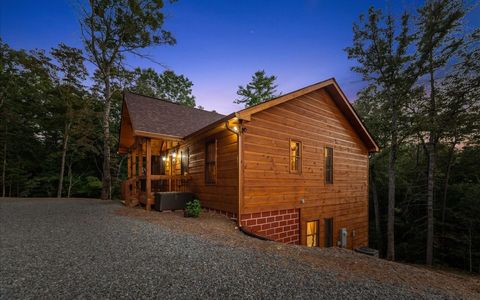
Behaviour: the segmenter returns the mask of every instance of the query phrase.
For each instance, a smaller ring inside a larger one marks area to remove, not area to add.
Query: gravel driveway
[[[114,212],[121,207],[117,202],[83,199],[0,199],[0,299],[52,298],[125,298],[193,299],[216,298],[285,299],[297,298],[308,299],[341,299],[350,298],[361,299],[384,298],[392,299],[429,298],[452,298],[452,296],[437,290],[429,292],[412,290],[407,286],[386,283],[365,279],[360,280],[342,279],[342,273],[299,261],[279,253],[261,251],[253,247],[218,242],[201,235],[176,230],[140,219],[125,217]],[[148,214],[160,214],[155,211]]]

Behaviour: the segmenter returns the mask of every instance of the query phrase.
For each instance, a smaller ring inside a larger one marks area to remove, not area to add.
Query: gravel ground
[[[220,216],[204,216],[199,219],[185,219],[174,213],[146,212],[142,210],[123,208],[118,202],[84,199],[0,199],[0,299],[59,298],[126,298],[197,299],[212,298],[289,299],[296,298],[335,299],[392,299],[433,298],[439,299],[470,298],[480,298],[480,290],[475,290],[476,279],[453,278],[452,286],[464,285],[463,289],[452,290],[435,286],[418,287],[404,280],[382,279],[379,274],[360,271],[359,266],[372,263],[372,268],[381,268],[385,263],[380,260],[354,254],[350,251],[311,249],[261,241],[242,235],[229,220]],[[418,279],[435,277],[445,281],[451,280],[446,275],[399,264],[386,263],[390,269],[401,268],[401,273],[416,270]],[[348,266],[338,267],[338,262],[348,262]]]

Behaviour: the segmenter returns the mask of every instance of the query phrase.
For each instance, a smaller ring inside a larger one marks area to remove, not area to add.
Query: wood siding
[[[180,147],[180,151],[189,148],[190,157],[188,174],[192,177],[188,188],[196,194],[204,207],[237,214],[238,210],[238,141],[237,135],[225,128],[225,124],[222,124],[217,127],[201,135],[190,138]],[[206,142],[216,139],[217,143],[216,168],[216,184],[206,184],[205,179],[205,156]],[[180,159],[177,159],[175,174],[180,174]]]
[[[243,137],[243,171],[244,175],[243,198],[241,205],[241,213],[249,213],[296,208],[300,209],[300,217],[301,241],[303,241],[303,224],[308,220],[318,219],[320,227],[320,246],[324,244],[324,218],[333,218],[334,234],[334,244],[336,244],[339,229],[345,227],[349,232],[349,248],[367,245],[368,241],[368,150],[354,129],[325,90],[318,90],[252,115],[251,121],[244,124],[246,131]],[[299,174],[289,172],[289,140],[302,142],[302,166]],[[333,184],[325,184],[324,151],[327,146],[333,148]],[[355,237],[351,236],[355,231]]]

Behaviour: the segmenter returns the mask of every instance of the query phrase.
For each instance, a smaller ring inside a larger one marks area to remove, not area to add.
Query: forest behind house
[[[469,28],[464,19],[478,3],[469,4],[461,1],[432,0],[415,10],[398,16],[389,14],[372,7],[353,24],[353,42],[345,48],[346,56],[356,63],[352,71],[361,76],[364,86],[353,105],[382,149],[370,156],[370,246],[379,249],[382,257],[393,260],[457,268],[480,273],[480,28]],[[175,46],[174,34],[164,29],[163,1],[110,1],[92,1],[83,9],[79,20],[84,48],[80,49],[61,44],[51,49],[15,50],[0,39],[0,129],[2,197],[87,197],[118,200],[120,183],[126,176],[126,161],[116,153],[121,111],[122,91],[128,90],[195,107],[195,98],[192,94],[193,83],[185,76],[166,69],[154,61],[146,70],[126,64],[126,56],[133,55],[150,60],[141,50],[155,46]],[[275,76],[266,76],[264,71],[255,72],[250,83],[239,87],[237,103],[250,105],[276,97]]]

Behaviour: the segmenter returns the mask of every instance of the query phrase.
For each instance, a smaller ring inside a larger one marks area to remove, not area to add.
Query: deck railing
[[[184,175],[150,175],[151,183],[151,189],[150,193],[176,191],[186,192],[189,191],[189,183],[192,177]],[[133,189],[133,184],[136,178],[131,178],[123,181],[121,187],[122,199],[126,200],[133,197],[138,199],[141,194],[146,195],[146,176],[139,176],[136,185],[136,190]]]

